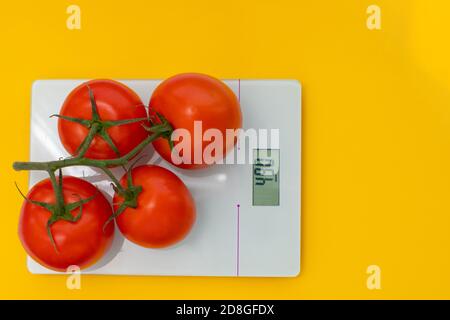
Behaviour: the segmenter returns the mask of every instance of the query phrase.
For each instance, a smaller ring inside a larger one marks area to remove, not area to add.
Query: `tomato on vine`
[[[164,138],[156,139],[153,143],[155,150],[166,160],[179,167],[186,169],[193,169],[204,168],[210,164],[204,157],[204,152],[210,142],[203,140],[203,133],[210,129],[218,129],[224,140],[222,144],[221,159],[236,146],[237,138],[226,140],[226,129],[236,130],[242,128],[242,115],[238,99],[231,89],[223,82],[208,75],[193,73],[187,73],[174,76],[165,80],[156,88],[151,97],[149,104],[150,111],[163,116],[172,126],[174,130],[181,129],[186,130],[190,137],[190,154],[181,155],[184,160],[180,163],[173,161],[171,144]],[[196,137],[195,122],[201,121],[202,137]],[[218,155],[215,160],[220,160]],[[195,155],[196,151],[199,157]]]
[[[70,176],[60,177],[58,184],[61,191],[60,198],[55,190],[55,185],[51,179],[42,180],[33,187],[26,196],[22,206],[19,222],[19,238],[27,253],[36,261],[47,268],[57,271],[65,271],[70,265],[76,265],[82,269],[86,268],[99,260],[109,248],[112,242],[114,231],[114,224],[109,224],[104,228],[105,223],[112,214],[112,209],[108,201],[95,186],[84,180]]]
[[[73,156],[83,156],[93,159],[113,159],[127,154],[148,136],[148,132],[144,129],[143,125],[148,125],[146,109],[137,94],[125,85],[113,80],[91,80],[76,87],[66,98],[58,116],[58,130],[61,142],[67,151]]]
[[[123,235],[129,240],[141,246],[151,248],[161,248],[170,246],[184,239],[192,228],[196,218],[195,203],[188,189],[179,177],[167,169],[153,165],[145,165],[134,168],[121,178],[121,185],[125,188],[137,186],[139,190],[136,203],[127,203],[128,199],[116,192],[113,201],[117,225]]]

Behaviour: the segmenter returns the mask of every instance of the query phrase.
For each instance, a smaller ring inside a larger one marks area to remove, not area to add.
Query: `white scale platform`
[[[290,80],[225,80],[226,84],[239,96],[243,115],[243,129],[279,129],[279,157],[280,161],[279,180],[279,206],[253,206],[253,165],[247,164],[217,165],[198,171],[186,171],[172,166],[160,158],[150,146],[143,152],[149,156],[143,162],[158,164],[176,173],[185,183],[191,191],[197,205],[197,220],[191,232],[185,240],[174,246],[166,249],[148,249],[140,247],[123,238],[118,229],[111,249],[101,261],[83,272],[85,274],[140,275],[288,277],[298,276],[300,269],[301,152],[301,87],[298,81]],[[58,138],[56,119],[48,119],[50,115],[58,112],[67,94],[85,80],[39,80],[34,83],[32,90],[30,161],[46,161],[68,156]],[[97,170],[85,167],[64,168],[64,174],[84,177],[111,195],[112,191],[105,176]],[[159,80],[119,80],[134,90],[146,105]],[[32,274],[58,274],[45,268],[28,257],[28,269]],[[30,187],[47,176],[46,172],[30,172]],[[123,174],[122,169],[113,169],[118,178]]]

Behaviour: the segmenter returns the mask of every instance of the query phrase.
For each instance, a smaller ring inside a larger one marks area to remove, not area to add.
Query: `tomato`
[[[126,86],[118,82],[111,80],[91,80],[76,87],[67,97],[60,111],[60,116],[62,116],[88,120],[92,119],[92,109],[88,86],[92,90],[97,106],[98,112],[100,119],[104,121],[146,118],[147,116],[146,110],[140,99],[135,92]],[[124,155],[130,151],[147,137],[148,133],[142,126],[142,124],[148,124],[146,120],[122,125],[118,125],[107,128],[106,131],[116,148],[115,151],[112,147],[103,137],[96,135],[85,155],[87,158],[96,159],[110,159],[117,158],[118,154]],[[58,121],[58,129],[61,142],[67,151],[74,156],[77,154],[77,150],[87,136],[89,129],[81,124],[60,118]]]
[[[172,172],[164,168],[153,165],[144,165],[132,169],[131,173],[133,185],[142,187],[142,192],[138,195],[136,208],[127,207],[116,219],[117,225],[124,236],[131,241],[141,246],[151,248],[163,248],[174,244],[182,240],[190,231],[195,221],[196,214],[194,201],[188,189],[181,180]],[[115,194],[113,201],[116,211],[123,200],[121,197]],[[127,184],[127,177],[125,174],[120,183],[125,187]]]
[[[108,201],[95,186],[84,180],[66,175],[63,179],[63,192],[65,203],[70,204],[94,196],[91,200],[83,204],[80,219],[75,222],[60,220],[53,223],[50,228],[54,241],[55,247],[52,243],[47,231],[47,223],[51,215],[49,210],[25,200],[22,207],[19,223],[19,237],[27,253],[36,261],[48,268],[58,271],[65,271],[70,265],[76,265],[82,269],[92,265],[101,258],[110,246],[114,232],[114,226],[111,222],[103,229],[105,223],[112,214],[112,209]],[[27,198],[31,200],[55,204],[55,194],[50,179],[45,179],[36,184],[29,192]],[[81,209],[77,208],[70,212],[74,217],[80,213]]]
[[[202,127],[201,136],[207,129],[218,129],[226,140],[226,129],[239,129],[242,125],[242,118],[239,101],[236,96],[228,86],[218,79],[203,74],[187,73],[174,76],[165,80],[156,88],[151,97],[149,105],[151,111],[163,115],[174,128],[187,130],[191,137],[190,157],[187,158],[179,152],[185,162],[181,163],[174,162],[171,156],[171,149],[167,139],[161,138],[154,141],[153,145],[156,150],[164,159],[181,168],[192,169],[204,168],[209,164],[203,156],[205,148],[211,142],[203,141],[202,137],[194,138],[194,121],[201,121]],[[223,141],[222,157],[215,156],[216,160],[221,159],[234,148],[237,139],[229,139],[230,141]],[[194,152],[199,152],[200,156],[196,162]]]

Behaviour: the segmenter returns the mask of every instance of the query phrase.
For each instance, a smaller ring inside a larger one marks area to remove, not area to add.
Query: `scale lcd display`
[[[278,206],[280,201],[280,185],[279,181],[280,177],[280,153],[279,149],[254,149],[253,152],[253,206]]]

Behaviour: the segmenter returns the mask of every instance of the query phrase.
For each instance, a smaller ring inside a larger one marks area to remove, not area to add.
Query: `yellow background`
[[[450,46],[449,1],[405,0],[282,1],[278,0],[239,1],[124,1],[90,0],[46,1],[3,1],[0,5],[0,77],[2,121],[0,127],[1,146],[0,293],[1,298],[344,298],[450,298]],[[47,78],[162,78],[185,71],[203,72],[222,78],[294,78],[303,83],[303,137],[302,274],[296,278],[280,279],[238,278],[131,277],[83,276],[80,291],[66,289],[64,276],[40,276],[28,274],[25,264],[25,256],[16,234],[21,199],[14,187],[14,181],[26,187],[28,174],[14,172],[11,167],[12,161],[29,159],[30,92],[33,80]],[[378,4],[382,11],[382,31],[369,31],[366,26],[366,10],[369,4]],[[81,6],[82,30],[66,29],[66,7],[73,3]],[[381,290],[368,290],[366,268],[373,263],[381,267]]]

